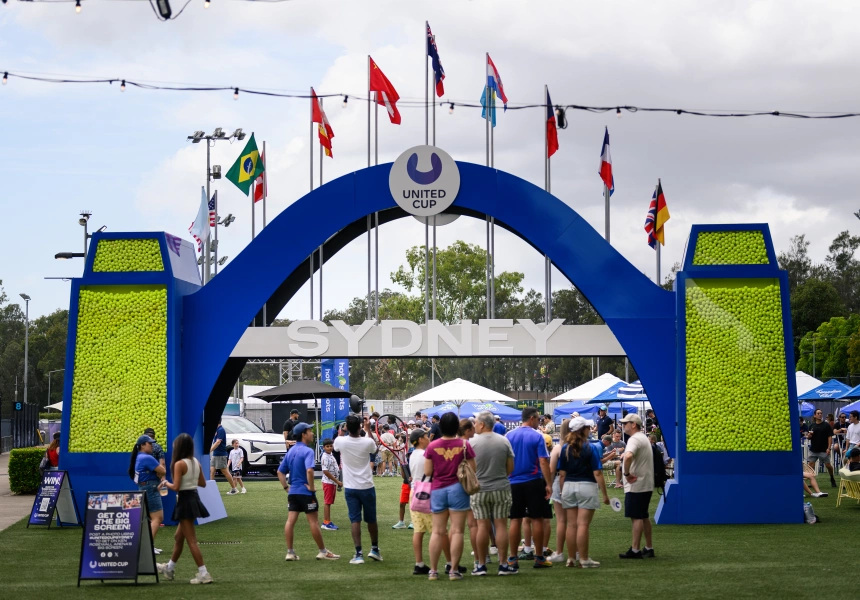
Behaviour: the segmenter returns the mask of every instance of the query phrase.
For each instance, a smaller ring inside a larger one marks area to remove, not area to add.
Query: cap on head
[[[292,433],[295,438],[299,439],[301,435],[308,430],[312,429],[310,424],[304,423],[299,423],[293,428]]]
[[[608,409],[607,405],[600,405],[599,410],[600,411],[604,411],[605,413]]]
[[[641,418],[638,414],[634,413],[629,413],[620,420],[621,423],[634,423],[641,427],[642,426],[642,422]]]
[[[138,438],[137,443],[138,447],[139,446],[146,443],[150,443],[154,442],[154,439],[153,439],[147,435],[142,435]]]
[[[146,428],[143,433],[143,434],[148,436],[154,439],[155,437],[155,432],[153,428]]]
[[[572,432],[578,431],[588,426],[587,421],[583,418],[578,416],[571,419],[568,423],[568,430]]]
[[[409,438],[410,443],[414,445],[414,444],[418,443],[419,440],[427,434],[423,429],[415,429],[410,433]]]
[[[293,409],[290,411],[290,415],[299,415],[300,413],[301,412],[297,409]]]

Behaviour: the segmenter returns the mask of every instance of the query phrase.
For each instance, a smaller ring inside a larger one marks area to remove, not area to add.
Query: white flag
[[[209,213],[206,196],[205,188],[201,187],[201,201],[198,213],[195,219],[189,228],[189,231],[197,242],[198,252],[202,252],[203,244],[209,239]]]

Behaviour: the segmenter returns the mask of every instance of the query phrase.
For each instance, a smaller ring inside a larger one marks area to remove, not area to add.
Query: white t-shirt
[[[371,438],[363,437],[340,436],[335,438],[333,447],[335,451],[340,452],[343,475],[342,481],[345,489],[369,489],[374,487],[370,459],[370,455],[376,452],[376,444]]]
[[[240,470],[244,455],[241,449],[232,449],[229,454],[229,460],[231,464],[231,470]]]
[[[628,464],[628,471],[637,477],[635,483],[630,483],[624,477],[624,492],[644,492],[653,491],[654,484],[653,452],[649,439],[643,432],[639,431],[628,439],[625,451],[633,453],[633,457]]]
[[[420,481],[422,476],[424,475],[425,461],[425,451],[422,449],[415,448],[411,454],[409,462],[409,469],[412,476],[413,482]]]
[[[846,439],[848,444],[860,445],[860,423],[855,424],[849,424],[846,435]]]

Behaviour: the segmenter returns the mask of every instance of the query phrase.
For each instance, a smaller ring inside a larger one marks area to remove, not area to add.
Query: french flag
[[[609,189],[610,197],[614,192],[614,178],[612,168],[612,161],[611,159],[608,126],[606,129],[601,152],[599,174],[604,184]]]
[[[504,110],[506,110],[507,100],[501,78],[498,71],[488,53],[487,56],[487,86],[497,94],[501,99],[504,106]]]

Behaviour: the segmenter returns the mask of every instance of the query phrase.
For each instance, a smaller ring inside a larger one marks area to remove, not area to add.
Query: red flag
[[[334,136],[333,130],[329,122],[320,102],[317,97],[313,88],[311,88],[312,116],[312,122],[318,123],[318,135],[320,144],[324,147],[324,151],[326,156],[333,158],[332,148],[332,144],[331,140]]]
[[[265,171],[255,180],[254,197],[254,201],[255,203],[267,197],[267,175]],[[260,159],[262,164],[265,165],[265,153],[263,152]]]
[[[371,57],[369,57],[370,77],[370,82],[369,91],[377,92],[377,104],[385,106],[392,124],[401,124],[401,119],[400,114],[396,106],[399,96],[390,82],[378,67]]]
[[[547,88],[546,97],[547,120],[546,124],[547,158],[551,157],[559,148],[557,126],[553,107]]]

